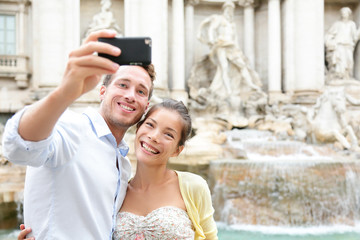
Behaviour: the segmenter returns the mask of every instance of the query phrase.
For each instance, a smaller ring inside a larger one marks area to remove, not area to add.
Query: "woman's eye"
[[[150,127],[153,127],[153,124],[149,122],[146,122],[145,124]]]
[[[168,133],[166,133],[166,137],[167,136],[171,138],[175,138],[174,137],[172,134]]]

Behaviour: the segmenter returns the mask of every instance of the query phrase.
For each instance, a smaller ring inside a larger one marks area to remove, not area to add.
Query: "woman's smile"
[[[160,152],[156,149],[150,145],[145,142],[141,142],[141,147],[147,152],[154,154],[159,154]]]

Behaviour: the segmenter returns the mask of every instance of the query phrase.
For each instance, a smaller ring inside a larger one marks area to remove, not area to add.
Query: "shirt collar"
[[[124,157],[128,154],[129,150],[129,146],[127,144],[124,140],[122,140],[119,145],[118,148],[119,146],[119,150],[122,156]]]
[[[94,131],[98,137],[99,138],[110,135],[115,139],[108,126],[104,119],[98,111],[92,108],[88,107],[84,112],[83,114],[87,116],[89,119]],[[118,146],[120,152],[122,156],[126,156],[129,150],[129,147],[126,142],[122,139],[122,140]]]

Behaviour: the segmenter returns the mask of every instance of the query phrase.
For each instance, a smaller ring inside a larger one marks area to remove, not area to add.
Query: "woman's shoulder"
[[[176,171],[177,175],[185,179],[194,179],[201,180],[205,181],[205,179],[201,176],[197,174],[191,172],[179,171],[176,170],[175,173]]]
[[[197,174],[189,172],[177,171],[176,172],[179,178],[180,184],[182,184],[184,186],[195,187],[193,188],[202,187],[207,187],[207,183],[205,179],[201,176]]]

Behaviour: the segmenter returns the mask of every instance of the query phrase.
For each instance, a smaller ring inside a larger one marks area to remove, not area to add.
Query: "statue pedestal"
[[[285,103],[289,103],[291,101],[291,97],[287,95],[280,92],[269,92],[268,95],[268,103],[271,105],[275,103],[279,103],[280,102]]]
[[[360,81],[353,79],[331,79],[333,80],[328,80],[328,81],[327,85],[330,86],[360,86]]]
[[[292,103],[297,104],[303,104],[305,105],[310,104],[315,104],[317,99],[320,95],[320,92],[316,91],[312,91],[311,90],[307,91],[296,91],[292,97]]]

